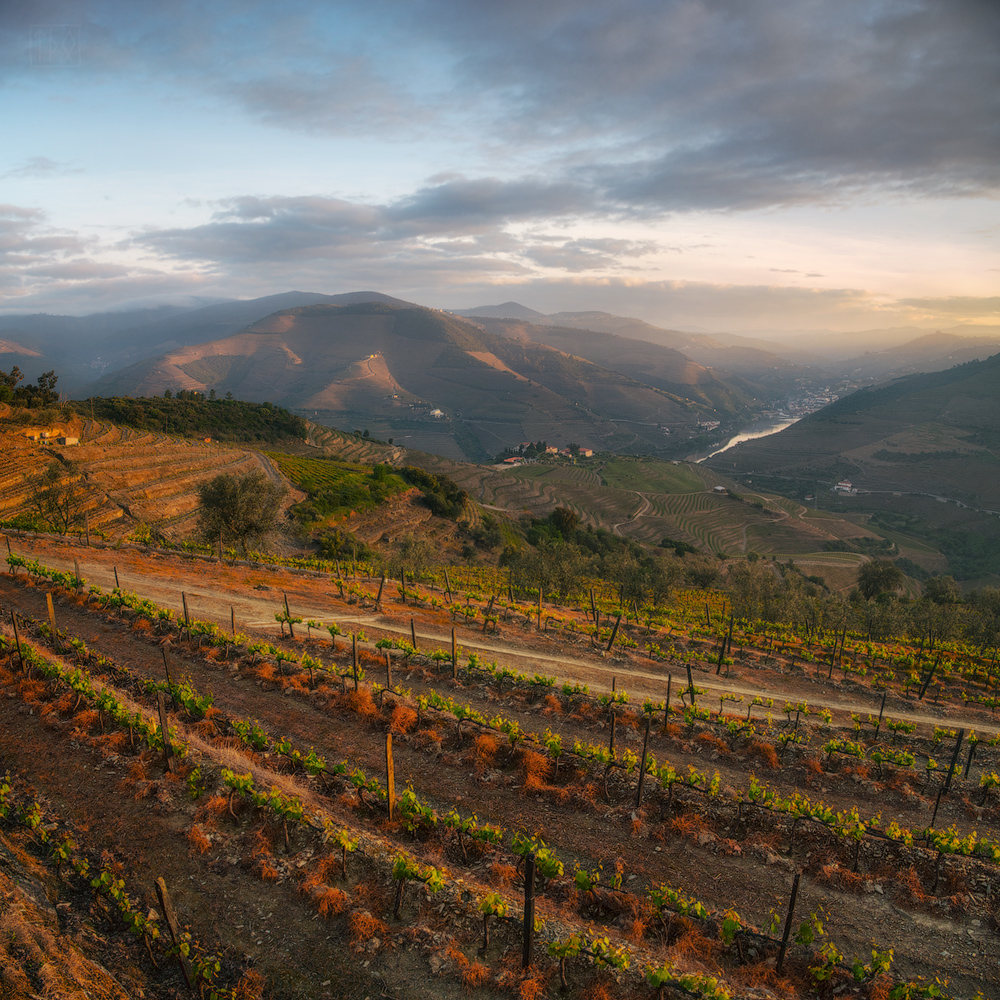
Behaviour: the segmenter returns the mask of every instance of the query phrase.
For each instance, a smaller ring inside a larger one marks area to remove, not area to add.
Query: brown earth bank
[[[783,913],[794,871],[804,871],[797,913],[822,912],[831,938],[846,955],[867,958],[873,946],[895,948],[895,975],[947,978],[956,997],[995,992],[1000,948],[996,935],[995,867],[946,859],[939,880],[929,859],[867,842],[856,864],[814,830],[778,823],[762,811],[683,794],[653,795],[635,809],[633,781],[613,772],[605,793],[600,777],[566,762],[555,775],[546,759],[508,746],[430,711],[418,723],[400,700],[386,698],[382,709],[334,683],[310,684],[226,657],[207,657],[174,635],[171,670],[214,698],[214,707],[225,718],[257,719],[271,733],[375,775],[384,772],[386,729],[395,729],[395,776],[443,815],[453,806],[508,829],[540,834],[557,850],[569,874],[551,885],[538,905],[548,920],[583,927],[589,922],[648,951],[724,977],[745,995],[809,995],[800,958],[793,960],[783,981],[765,964],[751,983],[752,955],[735,962],[678,917],[662,935],[647,913],[609,893],[579,894],[571,886],[573,865],[621,872],[625,888],[669,883],[718,910],[735,907],[747,923],[766,925],[771,908]],[[273,995],[442,995],[483,976],[497,989],[526,990],[502,956],[517,964],[517,930],[501,925],[484,964],[489,973],[474,972],[480,921],[473,901],[490,888],[511,890],[515,858],[503,849],[468,858],[448,836],[413,836],[359,803],[356,792],[316,779],[293,779],[275,754],[241,756],[217,727],[176,722],[235,770],[258,767],[392,851],[398,845],[464,880],[470,900],[425,898],[411,888],[401,921],[391,920],[391,880],[375,860],[352,860],[342,887],[350,901],[341,915],[320,916],[301,886],[330,851],[294,832],[286,854],[279,834],[247,809],[213,815],[154,759],[136,776],[134,758],[109,749],[66,708],[42,713],[12,672],[2,708],[4,766],[22,776],[99,850],[114,852],[148,897],[158,874],[168,880],[185,923],[235,956],[249,956]],[[338,621],[346,631],[360,617],[370,638],[393,629],[408,631],[411,612],[420,645],[450,641],[446,616],[386,600],[383,614],[358,614],[325,580],[133,553],[91,552],[37,541],[29,552],[49,565],[79,565],[86,580],[113,588],[116,563],[122,586],[180,611],[183,590],[193,615],[229,625],[232,605],[242,632],[260,631],[275,642],[274,611],[286,595],[296,614]],[[673,724],[653,731],[649,747],[659,760],[719,773],[724,788],[746,788],[751,770],[787,795],[798,788],[840,810],[851,808],[914,828],[927,825],[937,792],[914,781],[879,781],[862,769],[817,760],[818,729],[807,748],[790,747],[782,765],[762,747],[738,746]],[[486,713],[501,711],[531,733],[549,728],[564,741],[607,742],[607,715],[593,697],[566,702],[519,689],[498,695],[495,683],[458,683],[426,664],[396,665],[396,677],[417,696],[436,688]],[[607,689],[611,674],[662,699],[666,665],[631,659],[610,663],[565,639],[507,625],[499,638],[462,632],[462,646],[482,642],[501,663]],[[57,627],[132,674],[161,680],[163,637],[57,591]],[[869,694],[748,664],[729,679],[730,688],[811,700],[837,709],[830,735],[841,735],[850,710],[872,711]],[[962,784],[942,801],[937,823],[997,836],[997,811]],[[0,580],[0,605],[39,622],[46,616],[45,591],[20,578]],[[302,636],[283,644],[349,670],[349,652]],[[646,996],[650,990],[626,976],[617,987],[606,975],[588,988]],[[618,746],[640,752],[643,741],[624,715],[617,728]],[[535,985],[555,994],[559,980],[543,953]],[[382,669],[374,649],[365,645],[362,659],[372,680]],[[578,988],[593,976],[581,958],[569,977]],[[858,986],[838,980],[850,995],[874,995],[875,982]],[[921,707],[925,735],[942,716]],[[975,769],[998,766],[988,750],[981,750]],[[387,926],[365,935],[362,913]],[[697,683],[715,686],[722,680],[699,672]],[[982,715],[947,722],[982,726]]]

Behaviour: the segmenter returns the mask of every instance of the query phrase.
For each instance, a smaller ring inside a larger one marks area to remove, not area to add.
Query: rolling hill
[[[869,515],[871,524],[891,532],[897,531],[940,548],[948,556],[950,572],[967,579],[1000,578],[1000,361],[1000,354],[943,371],[904,377],[886,386],[858,390],[771,437],[747,442],[709,461],[713,468],[728,475],[752,476],[755,484],[784,482],[785,490],[813,490],[823,508]],[[851,491],[831,491],[841,480],[851,482]]]
[[[592,449],[665,453],[695,436],[700,420],[730,421],[746,411],[745,401],[696,364],[678,361],[685,378],[658,387],[545,344],[498,335],[445,312],[378,302],[343,305],[313,305],[278,311],[233,335],[198,345],[184,346],[102,377],[90,390],[97,395],[162,395],[165,390],[192,390],[280,404],[322,422],[344,427],[364,427],[380,438],[392,436],[411,448],[480,461],[523,441],[574,442]]]

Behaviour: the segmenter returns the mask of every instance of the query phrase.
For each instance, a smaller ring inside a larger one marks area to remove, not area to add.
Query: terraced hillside
[[[604,527],[646,544],[657,545],[666,537],[686,542],[710,553],[736,554],[751,551],[797,557],[812,553],[824,563],[856,569],[859,557],[850,553],[823,553],[825,543],[849,538],[882,537],[857,522],[823,514],[793,500],[762,493],[750,493],[704,465],[612,458],[575,466],[563,463],[532,464],[506,469],[468,465],[430,456],[419,464],[431,471],[449,476],[482,505],[543,518],[560,505],[573,510],[584,526]],[[718,485],[732,492],[714,493]]]
[[[86,525],[91,532],[117,536],[142,523],[169,536],[183,536],[192,528],[197,504],[195,488],[200,480],[223,473],[243,473],[260,467],[276,478],[278,474],[266,458],[253,451],[150,433],[74,416],[58,425],[9,427],[0,433],[0,520],[9,522],[38,513],[32,502],[32,480],[57,461],[64,470],[63,480],[71,493],[68,513],[78,530]],[[80,440],[78,444],[58,445],[55,441],[59,435]],[[28,434],[51,434],[50,440],[31,440]]]

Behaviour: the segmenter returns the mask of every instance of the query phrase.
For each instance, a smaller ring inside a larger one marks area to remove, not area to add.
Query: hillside
[[[18,363],[30,380],[47,369],[56,369],[61,391],[77,393],[84,385],[106,373],[178,346],[201,343],[230,335],[276,310],[320,303],[337,304],[377,301],[397,305],[410,304],[379,292],[363,291],[331,295],[307,292],[291,291],[254,299],[214,301],[164,305],[77,316],[41,314],[0,314],[0,338],[18,342],[11,346],[27,351],[4,365],[0,354],[0,368]]]
[[[868,378],[879,381],[917,373],[941,371],[969,361],[982,360],[1000,351],[1000,335],[978,337],[937,331],[914,339],[891,349],[877,352],[867,352],[844,362],[844,367]]]
[[[485,330],[524,343],[542,343],[574,355],[670,393],[698,400],[720,411],[745,416],[762,404],[743,380],[723,382],[711,371],[679,351],[649,342],[595,331],[504,319],[482,319],[481,324]]]
[[[375,437],[396,440],[418,450],[481,461],[525,440],[545,440],[562,445],[572,442],[591,449],[665,453],[696,436],[699,420],[729,421],[743,411],[741,401],[706,372],[704,382],[715,387],[713,396],[694,388],[696,380],[677,385],[676,392],[649,384],[547,345],[497,336],[475,325],[439,311],[377,303],[338,306],[319,305],[279,311],[232,336],[203,344],[179,348],[101,378],[93,387],[95,395],[161,395],[165,390],[231,393],[239,398],[272,401],[325,424],[370,430]]]
[[[871,514],[873,526],[901,531],[942,548],[949,555],[949,570],[968,579],[996,573],[1000,551],[1000,395],[1000,354],[941,372],[908,376],[883,387],[860,390],[809,416],[776,435],[742,444],[706,463],[730,476],[753,476],[755,483],[783,484],[786,490],[814,491],[825,509]],[[856,493],[830,492],[839,480],[849,480]]]
[[[62,414],[51,411],[22,414],[29,422],[13,425],[5,418],[0,438],[0,521],[10,525],[31,527],[39,516],[32,481],[54,463],[61,468],[66,491],[62,507],[75,532],[87,529],[92,535],[118,538],[143,526],[173,538],[184,537],[194,526],[197,504],[196,486],[199,481],[223,473],[241,474],[259,468],[277,476],[267,459],[256,452],[181,438],[154,431],[134,429],[82,416],[67,409]],[[78,439],[78,444],[59,444],[59,438]],[[9,418],[10,408],[0,406],[0,416]]]
[[[719,379],[735,384],[762,402],[781,401],[804,384],[830,377],[818,356],[795,348],[728,334],[710,335],[660,328],[638,319],[618,316],[600,311],[562,312],[544,316],[513,302],[498,306],[459,311],[488,326],[490,320],[520,320],[546,331],[536,338],[603,364],[609,353],[603,346],[609,339],[596,334],[611,335],[631,351],[656,357],[651,345],[681,353],[687,359],[712,370]]]

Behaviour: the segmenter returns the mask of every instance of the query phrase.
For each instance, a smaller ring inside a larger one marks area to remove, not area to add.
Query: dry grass
[[[228,806],[228,798],[220,794],[213,794],[206,799],[197,810],[195,817],[199,821],[206,825],[213,825],[217,819],[227,812]]]
[[[751,740],[743,752],[744,757],[750,762],[756,761],[773,770],[780,768],[780,762],[775,748],[770,744],[761,740]]]
[[[271,862],[267,857],[260,857],[258,860],[258,873],[262,881],[276,881],[280,876],[280,872]]]
[[[478,960],[466,966],[462,972],[462,983],[464,988],[468,991],[481,988],[489,982],[491,977],[489,968]]]
[[[400,703],[396,703],[392,709],[390,719],[390,731],[395,734],[404,734],[412,731],[416,728],[417,714],[413,708],[407,705]]]
[[[352,943],[356,947],[362,947],[373,938],[379,938],[384,942],[386,936],[389,932],[389,926],[366,910],[356,910],[351,913],[348,920]]]
[[[867,1000],[889,1000],[892,988],[894,984],[890,976],[882,975],[871,982],[868,986],[866,994]]]
[[[28,997],[42,995],[51,1000],[73,1000],[81,996],[99,997],[103,1000],[126,1000],[126,993],[101,966],[93,963],[79,952],[75,943],[61,935],[54,934],[47,925],[48,919],[27,899],[22,896],[6,876],[0,874],[0,895],[7,901],[0,915],[0,994],[4,997]]]
[[[232,994],[233,1000],[262,1000],[266,981],[262,975],[255,970],[247,969],[234,988]]]
[[[491,735],[483,733],[475,737],[470,754],[477,775],[481,776],[492,767],[499,748],[499,741]]]
[[[755,989],[772,988],[776,987],[779,982],[779,978],[774,968],[769,965],[767,959],[732,970],[728,978],[734,986],[744,986]]]
[[[863,892],[863,887],[867,879],[862,875],[854,873],[834,862],[821,866],[816,876],[816,880],[836,887],[848,892],[859,893]]]
[[[719,942],[711,940],[704,935],[699,929],[693,927],[679,937],[672,947],[671,952],[671,959],[699,963],[714,970],[715,966],[713,956],[719,947]]]
[[[522,748],[518,754],[523,773],[523,781],[522,790],[527,793],[534,792],[540,792],[546,788],[546,781],[550,768],[550,762],[546,757],[530,749]]]
[[[670,819],[668,828],[676,835],[688,838],[694,838],[706,829],[706,825],[701,816],[693,813],[686,813]]]
[[[697,736],[695,742],[707,749],[715,750],[721,756],[730,756],[731,752],[724,741],[712,733],[704,732]]]
[[[512,886],[517,875],[517,870],[515,866],[500,862],[495,862],[491,865],[490,872],[490,880],[491,884],[500,889],[508,889]]]
[[[194,823],[187,833],[187,839],[193,850],[195,850],[200,854],[205,854],[211,849],[212,843],[202,827],[198,823]]]
[[[320,915],[326,919],[344,912],[348,907],[350,899],[346,892],[338,888],[327,885],[319,885],[314,888],[310,895],[312,901]]]
[[[360,687],[358,691],[350,689],[334,698],[335,705],[343,711],[353,713],[364,721],[370,723],[381,719],[381,714],[373,699],[369,687]]]

